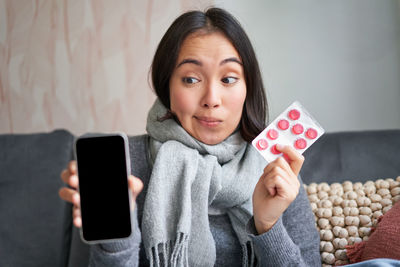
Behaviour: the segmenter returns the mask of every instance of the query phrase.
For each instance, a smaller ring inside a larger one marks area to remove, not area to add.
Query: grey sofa
[[[4,267],[11,266],[71,266],[75,267],[87,266],[89,251],[88,246],[81,242],[77,229],[72,226],[71,211],[71,205],[64,202],[58,196],[58,191],[63,185],[59,174],[73,157],[73,149],[74,137],[70,132],[61,129],[48,133],[22,134],[0,134],[0,266]],[[400,174],[400,130],[383,130],[379,131],[343,132],[326,134],[305,152],[306,159],[301,174],[305,183],[318,182],[324,181],[329,183],[350,180],[363,182],[369,179],[386,178],[390,177],[395,178]],[[134,137],[129,137],[130,143],[134,143]]]

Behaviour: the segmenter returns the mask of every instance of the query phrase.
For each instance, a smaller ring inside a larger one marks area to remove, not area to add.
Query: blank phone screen
[[[78,139],[76,143],[76,153],[78,165],[79,185],[81,204],[82,228],[83,238],[88,241],[104,240],[128,237],[131,233],[129,198],[126,161],[124,140],[122,136],[105,136],[101,137],[91,137]]]

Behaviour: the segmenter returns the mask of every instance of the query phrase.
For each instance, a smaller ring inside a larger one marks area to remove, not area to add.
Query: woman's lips
[[[218,126],[221,122],[222,124],[222,120],[216,118],[210,117],[196,117],[195,115],[195,117],[200,123],[201,124],[208,127],[213,127]]]

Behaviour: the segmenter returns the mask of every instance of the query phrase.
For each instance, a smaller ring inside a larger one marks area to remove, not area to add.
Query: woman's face
[[[246,95],[246,85],[241,61],[237,52],[231,43],[222,33],[215,32],[210,34],[203,34],[195,33],[188,36],[182,44],[175,68],[170,80],[170,104],[171,110],[177,117],[183,128],[192,136],[203,143],[211,145],[218,144],[232,134],[239,124]]]

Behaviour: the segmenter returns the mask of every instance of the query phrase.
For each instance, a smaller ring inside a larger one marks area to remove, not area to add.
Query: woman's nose
[[[203,96],[201,105],[204,107],[209,108],[215,108],[220,106],[222,101],[220,92],[216,85],[209,84],[205,89],[204,95]]]

